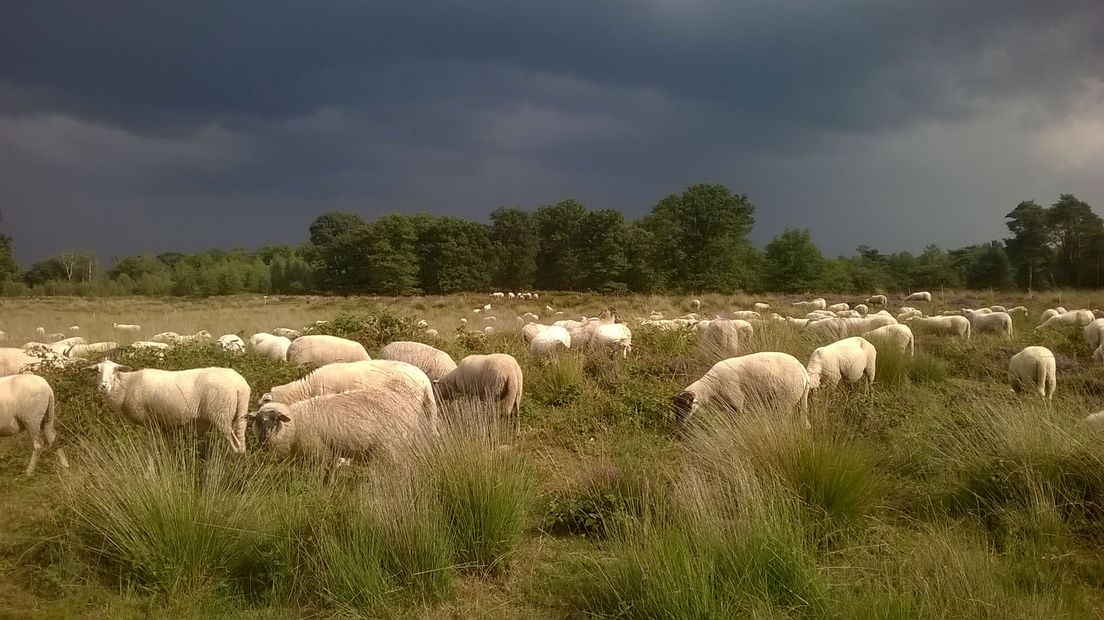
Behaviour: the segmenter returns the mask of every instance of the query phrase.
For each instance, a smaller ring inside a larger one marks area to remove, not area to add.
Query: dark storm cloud
[[[756,240],[763,241],[786,226],[806,226],[831,254],[865,242],[891,249],[983,241],[1001,235],[1001,215],[1022,198],[1054,199],[1059,191],[1073,191],[1097,206],[1104,202],[1104,124],[1104,10],[1095,2],[702,2],[671,0],[615,3],[325,2],[6,3],[0,7],[0,204],[21,258],[30,260],[69,247],[91,247],[105,254],[300,241],[312,217],[329,208],[356,209],[369,217],[395,209],[481,217],[502,203],[530,207],[569,196],[639,216],[664,195],[701,180],[724,182],[759,205]]]

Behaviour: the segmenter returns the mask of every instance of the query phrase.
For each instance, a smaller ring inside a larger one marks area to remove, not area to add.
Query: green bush
[[[363,313],[342,313],[320,325],[314,325],[306,330],[305,334],[331,335],[358,341],[370,350],[377,350],[394,341],[411,340],[417,331],[411,319],[399,316],[385,309],[374,307]]]

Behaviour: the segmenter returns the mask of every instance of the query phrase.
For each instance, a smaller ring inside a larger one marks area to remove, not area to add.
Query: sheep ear
[[[258,412],[249,412],[245,414],[244,413],[243,419],[247,421],[248,422],[252,422],[256,419]]]
[[[118,365],[117,367],[117,371],[122,372],[131,372],[134,370],[131,366],[125,365]]]
[[[291,420],[288,416],[284,414],[280,414],[278,417],[279,422],[287,423],[291,421]]]

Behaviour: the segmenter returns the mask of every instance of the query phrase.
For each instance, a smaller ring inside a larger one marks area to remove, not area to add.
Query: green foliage
[[[528,384],[528,396],[539,402],[552,406],[562,406],[574,402],[582,392],[584,378],[582,360],[573,355],[562,355],[550,361],[536,379]]]
[[[655,502],[662,502],[664,491],[660,481],[650,474],[654,473],[606,462],[602,462],[586,470],[583,476],[567,488],[554,493],[549,499],[542,525],[543,530],[550,533],[563,535],[567,534],[604,537],[625,525],[626,519],[643,517],[649,510],[653,510]]]
[[[823,258],[818,248],[813,243],[807,230],[787,229],[766,245],[764,253],[764,281],[772,288],[781,292],[804,292],[817,289],[821,283],[823,268]]]
[[[506,570],[527,526],[535,491],[531,471],[523,456],[484,437],[457,432],[441,443],[429,461],[429,483],[444,512],[444,519],[455,550],[454,561],[460,567],[484,574],[494,574]]]
[[[415,331],[414,323],[410,319],[396,315],[385,309],[374,308],[364,313],[343,313],[320,325],[311,326],[307,331],[308,334],[332,335],[359,342],[369,349],[378,349],[394,341],[413,339]]]

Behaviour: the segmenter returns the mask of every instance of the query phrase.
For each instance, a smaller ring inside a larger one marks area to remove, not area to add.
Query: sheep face
[[[270,403],[261,407],[258,411],[249,413],[245,417],[246,421],[252,428],[253,432],[259,443],[263,445],[267,443],[274,437],[290,428],[292,421],[290,417],[286,415],[287,407],[279,404]]]
[[[107,394],[113,391],[118,382],[118,374],[121,372],[128,372],[132,369],[109,360],[105,360],[88,368],[96,370],[97,376],[97,388],[100,393]]]
[[[684,429],[697,408],[697,400],[695,395],[689,391],[683,391],[676,395],[673,399],[674,412],[676,427],[680,430]]]

